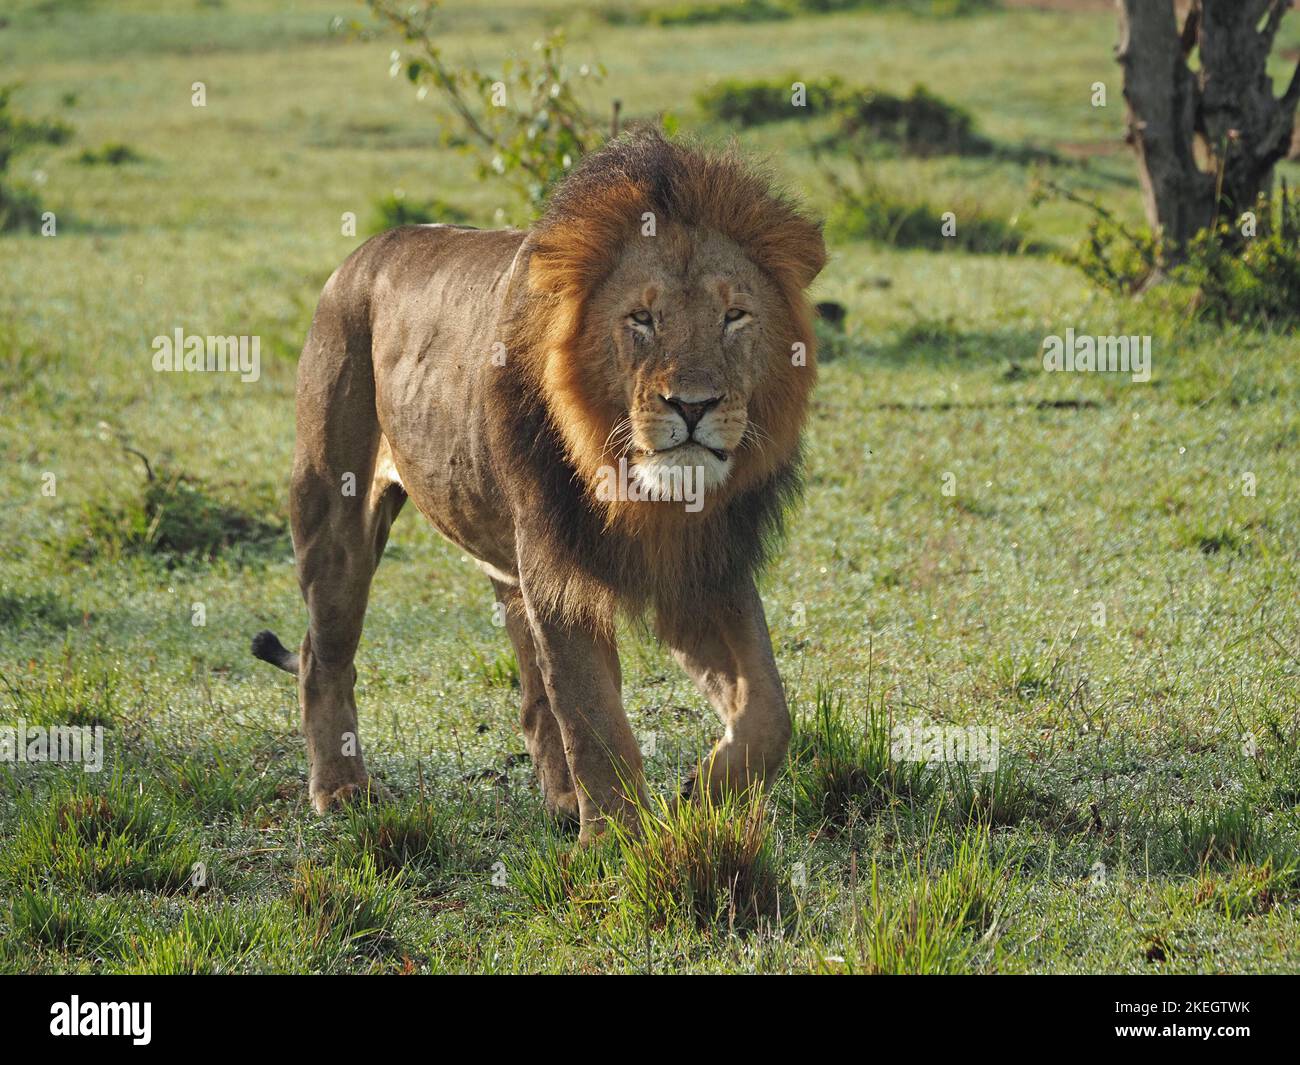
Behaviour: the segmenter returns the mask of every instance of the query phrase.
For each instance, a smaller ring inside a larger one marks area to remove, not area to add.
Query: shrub
[[[1035,197],[1056,196],[1081,205],[1092,214],[1085,240],[1062,257],[1101,289],[1120,294],[1140,293],[1165,280],[1188,294],[1187,309],[1208,322],[1290,326],[1300,320],[1300,262],[1293,246],[1300,235],[1300,205],[1294,202],[1285,183],[1271,199],[1259,205],[1248,226],[1244,215],[1234,223],[1226,220],[1198,233],[1183,249],[1167,244],[1145,227],[1127,227],[1097,203],[1049,181],[1043,181]]]
[[[838,104],[843,88],[842,80],[833,76],[804,82],[798,75],[792,74],[785,78],[754,81],[735,79],[722,80],[698,92],[696,102],[707,117],[718,121],[746,127],[828,112]],[[806,89],[806,106],[796,107],[792,103],[793,85],[802,81]]]
[[[694,25],[727,22],[747,23],[784,20],[799,15],[829,14],[862,9],[887,9],[904,10],[920,16],[949,17],[973,14],[995,9],[1000,0],[716,0],[703,3],[679,3],[662,7],[636,8],[609,6],[600,10],[601,17],[611,24],[648,24],[664,26]]]
[[[156,470],[151,465],[138,495],[124,500],[99,500],[85,506],[74,529],[60,543],[65,554],[75,559],[116,558],[131,554],[156,555],[171,563],[186,558],[210,559],[235,549],[258,551],[283,542],[283,524],[218,499],[204,482],[183,472],[162,467]]]
[[[1009,224],[988,216],[972,204],[939,207],[920,199],[912,199],[893,192],[872,179],[861,177],[856,185],[836,180],[837,197],[828,217],[828,228],[832,235],[845,240],[869,240],[902,248],[955,249],[979,253],[1013,253],[1037,250],[1026,234]],[[945,227],[950,223],[955,229],[951,236],[945,235]],[[955,220],[946,218],[950,212]]]
[[[910,96],[904,97],[877,90],[866,90],[841,98],[840,136],[856,137],[895,145],[908,154],[923,156],[947,154],[966,155],[988,155],[995,146],[976,132],[973,118],[968,112],[933,95],[921,86],[916,86]]]
[[[12,95],[16,86],[0,86],[0,233],[34,229],[40,224],[42,211],[41,201],[35,192],[10,178],[9,171],[14,160],[19,154],[41,145],[57,145],[65,143],[71,137],[71,128],[58,121],[25,118],[15,113],[12,107]]]
[[[77,157],[77,161],[84,165],[100,165],[117,166],[144,161],[144,157],[128,145],[121,143],[110,143],[97,150],[86,149]]]
[[[744,0],[740,3],[724,1],[698,4],[684,3],[646,9],[637,12],[628,20],[663,26],[697,25],[724,22],[738,22],[743,23],[777,21],[792,18],[794,4],[777,2],[770,0]]]
[[[371,232],[378,233],[403,225],[437,223],[456,224],[468,224],[471,220],[469,215],[459,208],[440,199],[411,199],[397,189],[391,194],[375,200]]]
[[[401,0],[366,0],[372,12],[400,32],[409,47],[406,56],[394,51],[389,73],[404,76],[424,94],[431,90],[438,92],[455,116],[456,129],[443,129],[444,142],[474,155],[480,179],[499,177],[523,197],[532,216],[539,214],[550,189],[586,152],[599,145],[605,135],[604,123],[588,112],[578,99],[579,84],[599,81],[604,75],[604,67],[583,64],[574,71],[563,59],[563,35],[555,31],[534,43],[534,57],[507,59],[499,75],[456,64],[443,53],[437,24],[438,0],[426,0],[421,8]]]

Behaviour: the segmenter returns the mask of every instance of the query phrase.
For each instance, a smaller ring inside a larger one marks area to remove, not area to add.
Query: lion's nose
[[[696,427],[707,412],[717,406],[721,402],[722,396],[711,397],[701,400],[687,401],[677,396],[661,396],[661,400],[681,416],[687,428],[688,435],[694,432]]]

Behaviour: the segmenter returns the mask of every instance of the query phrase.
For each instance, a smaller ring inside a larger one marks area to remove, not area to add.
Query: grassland
[[[438,139],[438,108],[386,74],[392,42],[332,34],[330,19],[361,14],[347,2],[20,2],[0,31],[0,64],[26,113],[59,116],[75,127],[73,141],[22,163],[60,219],[57,237],[0,235],[0,722],[105,724],[105,768],[0,764],[0,971],[1284,972],[1300,969],[1300,595],[1300,342],[1288,332],[1202,325],[1158,294],[1141,305],[1099,294],[1050,254],[982,255],[840,241],[816,294],[848,306],[848,336],[824,364],[809,438],[808,489],[783,552],[762,583],[777,656],[799,719],[794,758],[768,807],[662,813],[647,835],[583,853],[544,820],[516,727],[515,667],[482,576],[410,511],[398,523],[374,588],[358,670],[363,741],[394,802],[319,820],[309,813],[293,682],[249,658],[247,637],[265,626],[295,638],[304,624],[284,521],[295,359],[322,281],[357,242],[339,224],[395,190],[449,202],[485,225],[515,205]],[[614,23],[568,4],[450,3],[445,46],[490,68],[555,22],[567,26],[570,56],[608,66],[592,108],[617,96],[634,116],[670,110],[684,130],[718,141],[732,132],[702,120],[693,95],[717,77],[836,76],[902,93],[917,83],[968,108],[997,142],[1060,151],[1055,177],[1134,219],[1139,210],[1106,14],[1020,9],[947,20],[871,10],[777,22],[662,27]],[[1078,240],[1087,217],[1069,203],[1032,204],[1030,166],[1002,157],[879,160],[882,182],[1010,220],[1050,249]],[[650,778],[664,793],[711,742],[717,724],[663,650],[632,628],[623,637],[625,700],[636,730],[656,739]],[[882,723],[912,721],[1000,729],[999,773],[902,775],[878,749]],[[1065,332],[1153,335],[1153,380],[1041,372],[1042,339]],[[152,372],[150,340],[181,325],[188,333],[261,336],[260,380]],[[742,134],[817,211],[832,207],[797,119]],[[212,549],[187,556],[159,540],[198,529]],[[77,160],[112,143],[139,156],[116,167]],[[733,859],[746,885],[728,894],[717,877]],[[1094,81],[1109,83],[1110,107],[1089,105]],[[191,107],[192,82],[207,83],[208,107]]]

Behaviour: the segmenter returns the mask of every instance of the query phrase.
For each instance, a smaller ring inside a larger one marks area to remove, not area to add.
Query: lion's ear
[[[783,242],[784,256],[788,261],[788,266],[800,289],[805,289],[815,280],[827,263],[828,257],[820,225],[801,217],[789,224],[790,231]]]

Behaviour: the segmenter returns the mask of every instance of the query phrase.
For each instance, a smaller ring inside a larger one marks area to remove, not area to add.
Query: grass
[[[103,725],[105,770],[0,760],[0,969],[16,972],[1284,972],[1299,968],[1300,702],[1297,693],[1300,340],[1290,331],[1196,321],[1159,292],[1140,303],[1098,292],[1051,254],[955,253],[838,233],[814,296],[848,309],[821,376],[807,438],[807,496],[761,589],[797,727],[791,762],[763,805],[648,810],[648,833],[586,850],[545,821],[518,731],[518,671],[482,576],[408,507],[375,579],[357,671],[361,740],[393,799],[319,820],[309,811],[294,681],[249,657],[247,637],[267,627],[294,644],[305,624],[286,529],[295,361],[321,286],[389,197],[489,224],[509,197],[439,142],[432,109],[387,74],[392,40],[350,41],[330,33],[330,19],[359,14],[348,0],[238,0],[159,12],[146,0],[73,6],[20,2],[0,38],[0,56],[22,112],[67,122],[71,140],[21,156],[14,177],[59,215],[58,237],[4,234],[0,318],[0,725]],[[1072,160],[1056,176],[1135,222],[1141,195],[1124,147],[1110,16],[1017,8],[939,20],[889,5],[762,22],[571,21],[571,58],[604,61],[627,116],[672,112],[683,129],[720,142],[737,132],[699,111],[696,96],[718,81],[834,78],[905,96],[916,83],[961,106],[996,145],[1033,144]],[[872,159],[879,184],[937,212],[971,204],[1050,253],[1077,243],[1087,216],[1068,201],[1033,205],[1032,165],[1000,153]],[[657,737],[647,769],[655,795],[670,795],[716,736],[717,722],[663,650],[634,629],[621,634],[624,693],[634,730]],[[446,47],[490,65],[529,45],[558,5],[452,3]],[[1041,372],[1043,337],[1075,333],[1153,336],[1153,379]],[[261,336],[261,377],[153,372],[151,340],[180,326],[190,334]],[[998,769],[892,761],[889,729],[906,723],[999,730]],[[833,208],[801,122],[772,122],[739,133],[815,211]],[[124,144],[144,163],[82,166],[79,156]],[[1111,105],[1090,107],[1088,86],[1107,80]],[[1278,50],[1300,45],[1300,19],[1290,17]],[[190,107],[193,81],[208,83],[208,108]]]

